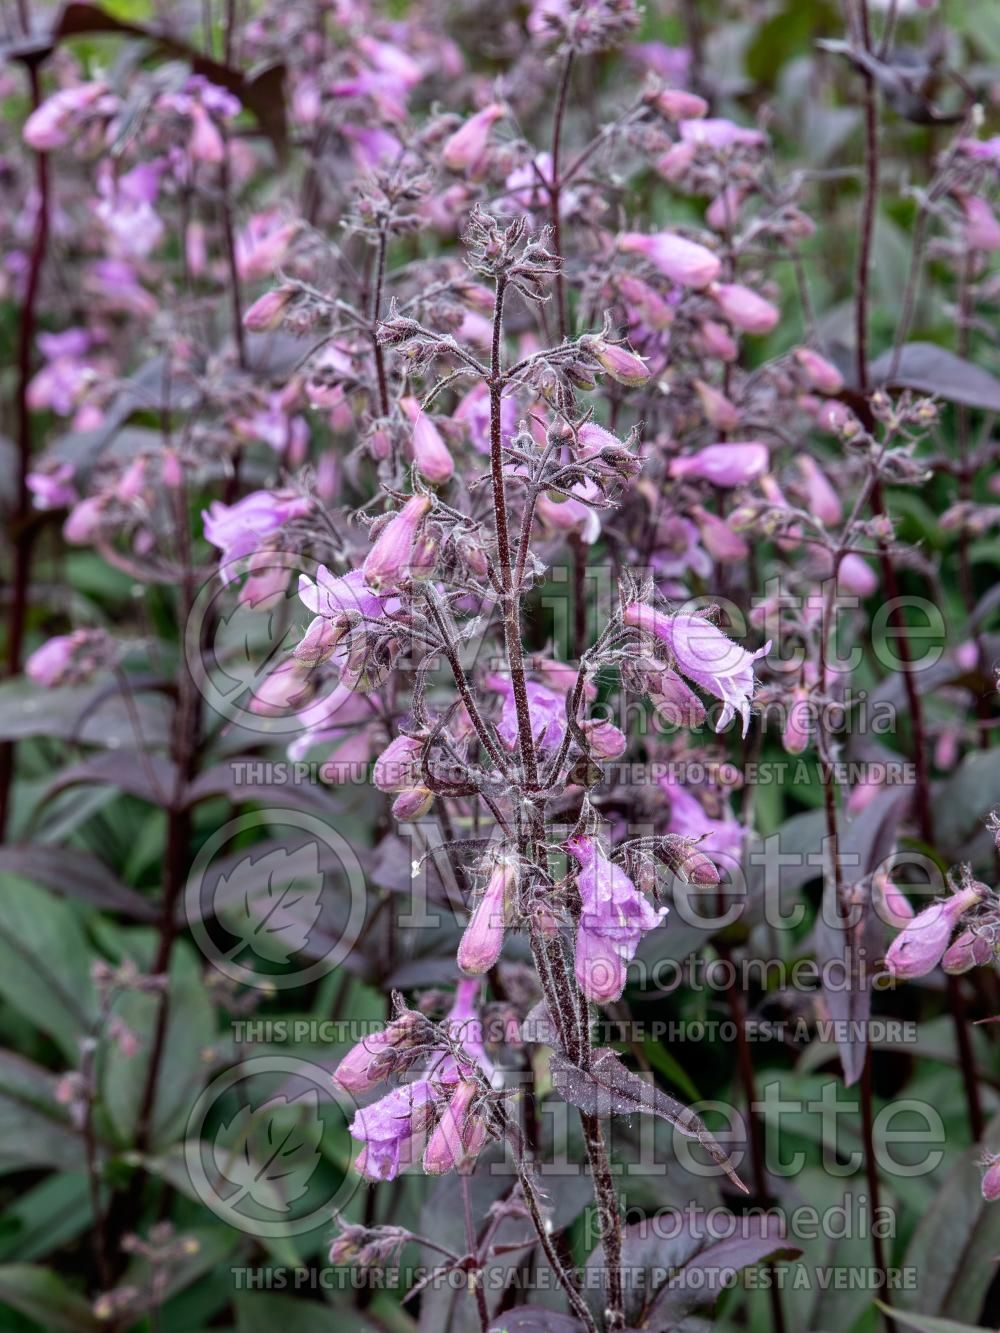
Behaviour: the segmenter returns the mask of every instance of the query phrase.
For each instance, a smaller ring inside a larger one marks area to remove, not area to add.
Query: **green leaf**
[[[980,1163],[984,1147],[995,1153],[1000,1151],[1000,1116],[988,1126],[981,1143],[969,1148],[952,1168],[935,1201],[922,1218],[907,1250],[905,1264],[919,1273],[918,1289],[900,1291],[899,1302],[905,1309],[918,1306],[932,1314],[970,1321],[978,1320],[987,1290],[995,1276],[995,1257],[1000,1251],[1000,1209],[982,1199]]]
[[[272,1333],[279,1329],[284,1333],[328,1333],[338,1322],[328,1306],[287,1295],[260,1291],[236,1293],[235,1302],[237,1333]]]
[[[69,1333],[95,1333],[104,1326],[94,1316],[87,1301],[69,1288],[57,1274],[48,1268],[27,1264],[0,1265],[0,1310],[6,1305],[35,1320],[46,1330],[64,1330]]]
[[[0,1223],[0,1261],[16,1258],[23,1262],[34,1262],[75,1239],[93,1221],[88,1178],[83,1173],[61,1173],[49,1177],[23,1194],[6,1208]]]
[[[208,1070],[203,1055],[215,1038],[214,1012],[205,990],[197,960],[188,947],[176,947],[170,973],[168,1019],[152,1121],[152,1148],[164,1148],[180,1137]],[[100,1079],[104,1100],[115,1128],[125,1142],[133,1142],[142,1098],[161,996],[130,991],[120,996],[113,1013],[140,1039],[139,1053],[127,1055],[113,1042],[106,1043],[102,1051]]]
[[[950,1320],[917,1314],[909,1314],[879,1301],[874,1302],[882,1312],[892,1317],[896,1324],[915,1330],[919,1333],[977,1333],[981,1326],[975,1326]]]
[[[57,1042],[70,1063],[76,1064],[79,1053],[78,1042],[94,1012],[94,997],[89,975],[92,954],[77,912],[70,905],[32,883],[8,874],[0,874],[0,994],[18,1011]]]
[[[79,1172],[84,1169],[84,1149],[82,1137],[70,1121],[67,1110],[56,1101],[56,1077],[27,1059],[12,1052],[0,1050],[0,1172],[31,1167],[53,1168]]]

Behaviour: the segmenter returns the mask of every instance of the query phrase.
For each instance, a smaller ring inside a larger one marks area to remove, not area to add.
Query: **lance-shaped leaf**
[[[212,1145],[215,1164],[223,1177],[239,1188],[237,1194],[227,1199],[227,1205],[232,1209],[244,1198],[259,1206],[275,1209],[277,1193],[283,1211],[304,1194],[321,1156],[319,1146],[323,1132],[323,1122],[319,1112],[319,1095],[317,1089],[310,1089],[293,1099],[279,1094],[257,1110],[244,1106],[229,1125],[221,1126]]]
[[[588,1115],[606,1117],[612,1114],[651,1114],[666,1120],[685,1136],[697,1140],[739,1189],[749,1194],[749,1190],[737,1174],[726,1152],[694,1112],[624,1066],[615,1052],[609,1048],[601,1048],[593,1053],[590,1070],[582,1070],[559,1052],[554,1053],[550,1062],[553,1084],[564,1099]]]

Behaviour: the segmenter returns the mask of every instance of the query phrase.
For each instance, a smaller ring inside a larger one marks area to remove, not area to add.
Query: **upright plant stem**
[[[487,1333],[489,1322],[488,1308],[481,1278],[481,1271],[478,1266],[478,1247],[472,1211],[470,1183],[468,1174],[463,1172],[460,1178],[467,1249],[470,1256],[477,1261],[477,1267],[469,1273],[474,1291],[481,1333]]]
[[[31,464],[32,429],[28,399],[32,354],[37,325],[37,304],[48,241],[50,220],[50,186],[47,154],[35,152],[35,186],[37,197],[35,225],[18,331],[16,406],[17,428],[17,454],[16,499],[11,528],[13,539],[13,566],[8,617],[5,674],[13,678],[21,670],[34,533],[27,479]],[[0,744],[0,840],[5,835],[9,817],[15,757],[15,743],[7,741]],[[42,102],[38,63],[31,61],[26,63],[32,111]]]
[[[574,61],[574,54],[571,48],[565,59],[556,100],[551,149],[551,179],[549,185],[549,205],[553,252],[560,260],[555,280],[559,334],[561,342],[566,340],[568,325],[565,288],[562,259],[561,232],[561,197],[560,160],[562,129]]]

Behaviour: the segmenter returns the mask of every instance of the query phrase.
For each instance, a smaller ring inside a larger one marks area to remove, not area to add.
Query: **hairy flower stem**
[[[380,230],[377,244],[376,273],[372,299],[370,321],[379,397],[379,409],[382,417],[388,417],[390,409],[388,387],[383,348],[378,340],[377,327],[380,318],[385,278],[388,242],[384,225]]]
[[[556,300],[560,341],[566,341],[568,322],[561,242],[561,202],[560,157],[562,129],[574,61],[574,52],[570,48],[564,63],[556,101],[551,149],[551,178],[549,184],[549,210],[552,233],[552,250],[559,262],[555,278]]]
[[[37,203],[34,232],[18,331],[16,408],[17,420],[17,458],[16,499],[11,524],[13,540],[13,569],[10,587],[10,607],[8,615],[5,672],[11,678],[19,673],[22,659],[34,534],[27,478],[31,465],[32,430],[28,394],[37,321],[37,303],[48,242],[50,218],[50,198],[48,158],[45,152],[35,152],[35,184]],[[14,741],[0,743],[0,840],[5,834],[8,823],[15,757]],[[31,60],[26,63],[32,111],[36,110],[41,102],[41,88],[38,62]]]
[[[880,1193],[877,1164],[874,1149],[874,1121],[871,1070],[871,1047],[866,1047],[860,1086],[866,1177],[872,1216],[878,1216]],[[888,1295],[883,1242],[879,1227],[872,1227],[872,1250],[874,1265],[878,1274],[879,1294],[883,1304],[888,1305]],[[883,1319],[887,1333],[896,1333],[896,1324],[892,1316],[887,1311],[883,1311]]]
[[[543,1215],[540,1202],[532,1177],[530,1164],[517,1154],[516,1165],[520,1187],[545,1256],[567,1296],[570,1307],[583,1324],[589,1333],[598,1333],[597,1325],[588,1307],[582,1298],[570,1274],[564,1266],[553,1243],[548,1223]]]
[[[609,1333],[619,1333],[625,1326],[622,1274],[622,1233],[617,1194],[611,1172],[609,1157],[599,1117],[585,1114],[581,1110],[580,1118],[595,1189],[607,1276],[608,1299],[607,1326]]]
[[[500,566],[502,614],[505,654],[509,668],[517,718],[519,747],[525,785],[530,790],[537,788],[537,766],[527,693],[521,636],[521,587],[514,582],[504,480],[501,405],[503,378],[501,351],[505,281],[501,276],[497,281],[493,321],[490,375],[488,383],[490,399],[490,454],[494,517]]]
[[[768,1186],[763,1136],[761,1122],[754,1109],[758,1100],[754,1067],[746,1030],[746,1010],[742,993],[736,985],[727,987],[728,1004],[737,1039],[737,1064],[747,1106],[747,1122],[756,1202],[759,1207],[766,1208],[768,1204]],[[785,1333],[786,1327],[780,1289],[776,1281],[769,1284],[769,1296],[774,1333]],[[731,950],[723,938],[715,943],[720,957],[733,976]],[[769,1271],[774,1272],[774,1265],[768,1264]]]

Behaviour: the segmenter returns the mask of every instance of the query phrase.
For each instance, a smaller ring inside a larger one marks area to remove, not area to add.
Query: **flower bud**
[[[655,164],[656,171],[668,182],[675,183],[681,180],[693,164],[696,154],[696,146],[691,143],[678,142],[674,144],[663,154],[658,158]]]
[[[630,386],[639,386],[646,383],[650,377],[650,373],[644,361],[633,352],[621,346],[609,343],[598,337],[592,336],[580,339],[581,350],[590,353],[613,379],[620,383]]]
[[[721,262],[715,254],[704,246],[671,232],[649,235],[631,232],[619,236],[618,247],[624,253],[638,253],[648,260],[674,283],[696,289],[704,288],[714,281],[721,269]]]
[[[413,495],[382,529],[363,565],[364,580],[369,586],[382,590],[395,590],[411,577],[411,566],[420,528],[432,507],[430,496]]]
[[[705,218],[708,225],[715,230],[724,232],[730,230],[735,224],[740,209],[749,192],[746,188],[738,185],[729,185],[722,190],[711,203],[706,211]]]
[[[484,155],[492,126],[506,113],[503,104],[493,103],[473,115],[445,142],[442,152],[442,160],[449,171],[460,172],[473,169]]]
[[[988,1154],[983,1163],[986,1169],[983,1176],[981,1184],[982,1196],[985,1201],[992,1202],[1000,1198],[1000,1155]]]
[[[295,295],[295,288],[286,285],[264,293],[246,310],[243,319],[244,326],[249,330],[263,332],[276,330],[281,326],[286,311]]]
[[[841,558],[837,574],[837,587],[860,598],[870,597],[879,587],[879,577],[862,556],[855,553],[849,553]]]
[[[895,940],[888,950],[885,961],[891,975],[896,979],[908,980],[925,975],[937,965],[947,949],[953,931],[959,919],[980,901],[984,891],[981,885],[971,885],[945,900],[934,903],[916,915]]]
[[[303,637],[293,650],[293,657],[305,666],[317,666],[329,660],[333,655],[356,618],[349,613],[341,613],[335,617],[317,616],[312,620]]]
[[[651,99],[651,104],[667,119],[671,121],[692,120],[704,117],[708,110],[708,104],[701,96],[681,89],[664,88],[655,93]]]
[[[736,407],[724,393],[699,379],[694,382],[706,421],[718,430],[728,432],[737,428],[740,421],[740,414]]]
[[[461,1079],[457,1085],[438,1123],[428,1141],[422,1163],[424,1172],[429,1175],[440,1175],[454,1169],[460,1169],[480,1151],[485,1141],[485,1126],[480,1117],[470,1112],[478,1092],[478,1086],[474,1079]]]
[[[303,707],[313,693],[314,686],[308,669],[292,658],[275,669],[256,688],[249,705],[250,711],[260,716],[279,717]]]
[[[795,461],[802,478],[800,489],[804,494],[807,508],[829,527],[836,526],[842,519],[842,507],[839,497],[829,480],[816,461],[808,454],[800,453]]]
[[[964,230],[965,242],[970,249],[985,252],[992,252],[1000,250],[1000,224],[985,199],[967,195],[960,200],[965,218]]]
[[[833,395],[837,394],[843,389],[844,381],[840,371],[829,361],[808,347],[800,347],[795,350],[794,355],[810,387],[821,393]]]
[[[419,785],[401,791],[392,806],[392,813],[395,819],[401,822],[406,822],[419,819],[429,811],[434,801],[434,793],[426,787]]]
[[[810,737],[811,723],[807,691],[800,688],[793,692],[792,700],[789,706],[782,739],[784,748],[788,754],[801,754],[808,746]]]
[[[953,975],[964,973],[976,966],[982,966],[991,962],[996,955],[993,940],[984,933],[966,930],[959,934],[945,952],[942,959],[942,967],[945,973]]]
[[[409,736],[401,735],[392,740],[375,761],[372,780],[378,790],[387,793],[396,793],[419,786],[421,774],[421,757],[424,746],[423,742]]]
[[[696,505],[691,508],[691,514],[698,526],[701,539],[706,549],[717,563],[734,563],[746,559],[749,553],[748,545],[726,520],[705,510],[702,506]]]
[[[716,357],[725,362],[730,362],[736,359],[739,353],[738,347],[730,333],[722,324],[712,320],[703,320],[699,326],[698,334],[701,345],[707,355]]]
[[[780,313],[777,307],[747,287],[740,284],[714,284],[710,293],[723,314],[735,328],[752,334],[763,335],[771,332],[778,322]]]
[[[464,972],[476,975],[486,972],[496,963],[502,948],[505,926],[512,908],[518,880],[517,862],[505,855],[497,857],[481,899],[475,908],[461,940],[457,956],[459,966]]]
[[[597,760],[616,760],[624,754],[627,747],[627,738],[621,730],[608,720],[593,719],[581,722],[581,729],[587,739],[591,755]]]
[[[413,420],[412,445],[414,462],[418,472],[430,483],[437,485],[449,480],[454,472],[454,460],[443,438],[431,419],[419,409]]]

